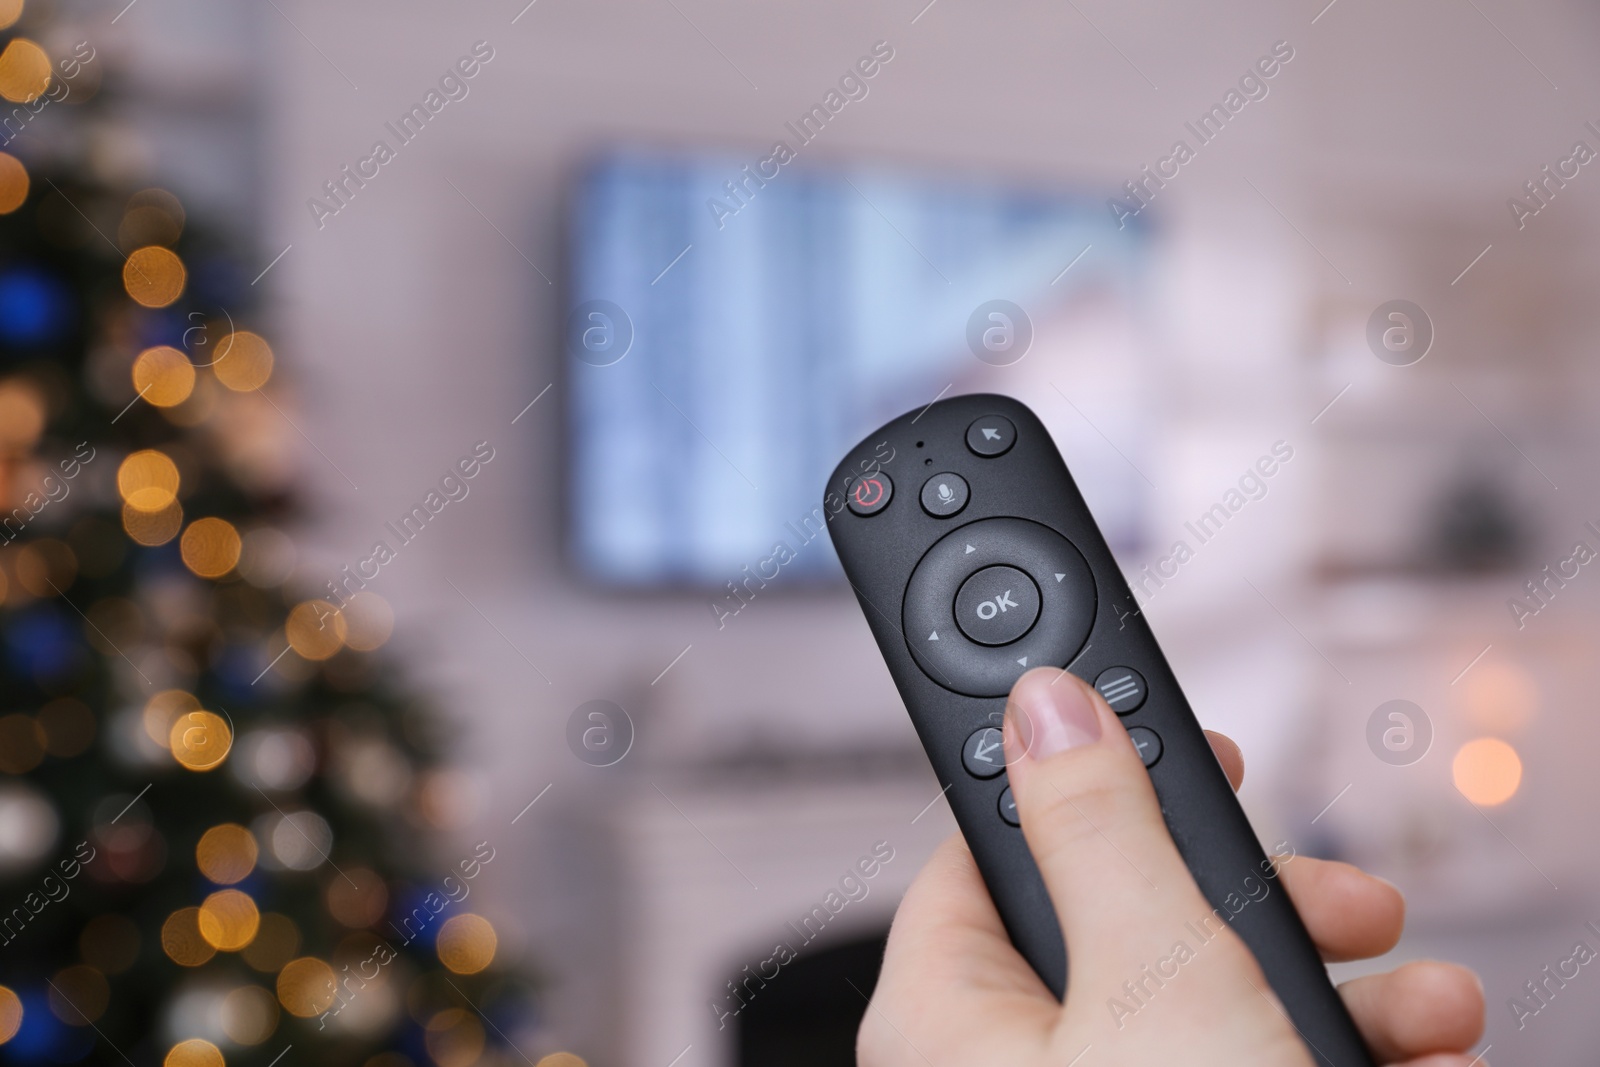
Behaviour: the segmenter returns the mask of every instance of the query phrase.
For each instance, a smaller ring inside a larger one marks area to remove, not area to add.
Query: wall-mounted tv
[[[575,191],[569,245],[565,336],[570,536],[574,560],[585,577],[617,587],[721,587],[785,542],[799,550],[784,567],[785,582],[828,581],[841,573],[825,537],[797,546],[794,525],[817,506],[823,482],[843,451],[885,419],[946,394],[979,388],[1006,391],[1004,355],[981,360],[968,340],[975,310],[999,298],[1021,307],[1039,337],[1087,289],[1126,291],[1137,277],[1141,239],[1135,227],[1119,228],[1102,195],[909,174],[875,167],[807,167],[797,161],[772,172],[737,156],[617,152],[601,158],[584,172]]]

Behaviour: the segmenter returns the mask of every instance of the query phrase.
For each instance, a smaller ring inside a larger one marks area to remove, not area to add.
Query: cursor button
[[[990,415],[979,418],[970,424],[966,433],[966,445],[976,455],[986,458],[993,458],[1004,454],[1011,449],[1016,439],[1016,430],[1014,424],[1003,416]]]

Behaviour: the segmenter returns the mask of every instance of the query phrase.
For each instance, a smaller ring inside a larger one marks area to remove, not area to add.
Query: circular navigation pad
[[[917,665],[941,686],[971,697],[1004,696],[1021,674],[1035,666],[1065,666],[1079,653],[1092,627],[1098,600],[1089,564],[1069,541],[1048,527],[1023,519],[995,518],[976,521],[951,532],[932,546],[915,568],[906,591],[903,610],[904,634]]]

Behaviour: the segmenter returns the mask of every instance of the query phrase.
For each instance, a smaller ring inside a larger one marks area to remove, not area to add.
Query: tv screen
[[[785,583],[829,580],[841,575],[826,536],[800,540],[830,471],[844,451],[882,421],[946,395],[979,389],[1005,391],[1014,360],[1087,290],[1125,290],[1136,271],[1138,231],[1119,228],[1100,195],[921,177],[871,167],[763,169],[737,156],[615,153],[596,161],[578,182],[572,218],[565,331],[571,539],[576,564],[588,578],[620,587],[723,587],[786,542],[795,554],[783,567]]]

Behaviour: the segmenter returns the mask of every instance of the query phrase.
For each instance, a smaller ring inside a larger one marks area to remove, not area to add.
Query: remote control
[[[850,582],[1013,943],[1058,998],[1067,988],[1067,956],[1054,909],[1025,842],[1006,780],[999,728],[1009,689],[1026,670],[1040,666],[1066,668],[1092,683],[1118,715],[1145,762],[1173,840],[1205,897],[1223,917],[1232,913],[1222,902],[1271,865],[1071,476],[1041,421],[1021,402],[992,394],[948,398],[892,421],[859,443],[833,473],[825,495],[831,536]],[[1372,1060],[1286,892],[1272,892],[1231,915],[1231,926],[1250,949],[1314,1057],[1335,1067],[1371,1067]]]

